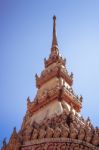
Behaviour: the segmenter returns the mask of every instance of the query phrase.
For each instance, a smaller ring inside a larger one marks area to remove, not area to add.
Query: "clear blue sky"
[[[73,86],[77,94],[81,94],[84,98],[83,103],[83,108],[81,113],[86,119],[89,115],[95,127],[99,125],[99,0],[34,0],[0,0],[0,143],[5,137],[9,138],[15,125],[18,131],[21,126],[22,120],[25,114],[26,110],[26,100],[29,95],[32,101],[35,96],[36,91],[35,82],[35,75],[36,73],[40,74],[41,71],[44,67],[43,62],[43,58],[48,56],[50,52],[51,43],[52,39],[52,24],[53,26],[52,18],[54,14],[57,16],[57,32],[59,48],[61,53],[67,60],[67,67],[69,71],[74,73],[74,84]]]

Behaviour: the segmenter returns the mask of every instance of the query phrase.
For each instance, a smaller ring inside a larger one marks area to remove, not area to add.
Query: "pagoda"
[[[80,114],[80,113],[82,106],[83,97],[81,96],[76,95],[74,91],[72,86],[73,84],[73,73],[69,74],[67,70],[66,63],[66,59],[63,59],[59,52],[58,44],[57,40],[56,31],[56,16],[54,16],[53,19],[53,33],[51,51],[49,56],[48,59],[44,59],[44,65],[45,65],[44,69],[41,73],[40,75],[35,74],[37,91],[35,98],[32,102],[28,96],[27,101],[27,110],[22,123],[21,129],[17,132],[15,127],[12,134],[8,143],[7,144],[5,138],[3,141],[3,145],[1,150],[99,150],[99,128],[97,127],[95,128],[92,124],[89,118],[86,121]]]

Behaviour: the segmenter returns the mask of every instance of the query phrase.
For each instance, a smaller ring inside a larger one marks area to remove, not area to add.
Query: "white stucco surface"
[[[58,115],[62,113],[63,111],[62,105],[61,102],[57,101],[54,101],[52,102],[39,110],[35,113],[33,115],[31,118],[31,123],[30,123],[31,125],[34,121],[38,123],[39,123],[45,119],[50,118],[57,114]]]

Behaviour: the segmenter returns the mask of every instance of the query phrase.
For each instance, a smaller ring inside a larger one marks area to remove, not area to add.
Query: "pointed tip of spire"
[[[13,129],[13,134],[17,133],[16,128],[15,126]]]
[[[6,142],[6,136],[3,140],[3,144],[7,143]]]
[[[53,35],[52,44],[52,48],[55,47],[57,47],[58,46],[56,33],[56,16],[54,14],[53,19]]]

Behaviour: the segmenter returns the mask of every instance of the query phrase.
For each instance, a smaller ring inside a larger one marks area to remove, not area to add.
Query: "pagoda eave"
[[[61,101],[63,100],[67,102],[70,106],[74,107],[74,109],[78,112],[80,112],[81,107],[82,109],[82,104],[79,99],[77,99],[75,95],[69,93],[69,91],[68,91],[63,88],[59,89],[61,88],[56,87],[56,88],[52,90],[47,93],[47,96],[42,96],[44,97],[40,98],[35,102],[33,103],[35,104],[31,105],[30,109],[29,107],[29,112],[32,114],[40,109],[51,102],[55,100]]]
[[[82,108],[82,104],[81,103],[77,103],[76,99],[74,102],[74,99],[69,96],[65,93],[64,94],[62,97],[65,102],[66,102],[78,112],[80,112],[81,108]]]
[[[60,90],[56,88],[54,90],[49,92],[46,97],[44,97],[38,100],[35,100],[37,101],[32,104],[34,105],[31,105],[30,109],[29,107],[29,112],[32,114],[38,110],[51,102],[55,100],[59,100]]]
[[[36,84],[37,88],[39,88],[45,83],[51,79],[55,77],[61,78],[62,77],[71,87],[73,83],[73,79],[68,75],[68,73],[63,71],[62,69],[60,70],[57,68],[54,69],[50,71],[52,72],[48,72],[50,73],[46,76],[42,76],[37,78],[36,80]]]

